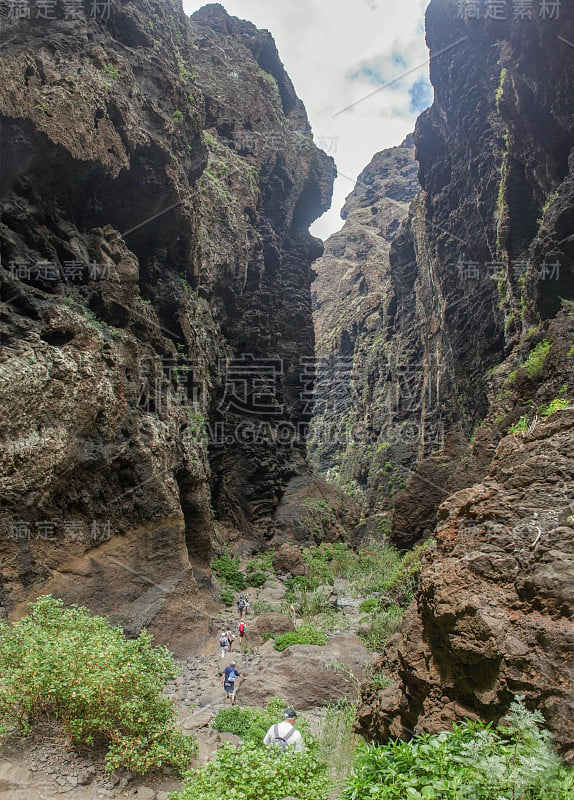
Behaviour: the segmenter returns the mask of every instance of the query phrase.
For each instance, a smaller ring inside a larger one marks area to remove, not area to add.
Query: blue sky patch
[[[410,102],[410,111],[414,113],[420,113],[432,104],[434,95],[432,87],[427,76],[420,76],[412,85],[409,90]]]

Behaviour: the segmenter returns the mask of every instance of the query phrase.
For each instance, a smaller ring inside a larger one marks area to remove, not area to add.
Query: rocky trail
[[[338,581],[333,589],[333,602],[338,604],[346,633],[336,631],[325,646],[295,645],[280,653],[273,650],[273,641],[263,641],[262,629],[293,626],[289,619],[275,611],[246,616],[246,640],[242,651],[237,633],[230,653],[220,658],[219,633],[227,629],[237,632],[238,618],[233,608],[222,610],[212,615],[210,629],[215,632],[203,645],[200,652],[186,659],[179,659],[180,673],[176,680],[166,687],[166,695],[173,698],[177,711],[178,723],[183,730],[196,736],[199,750],[193,766],[204,765],[224,741],[240,743],[240,738],[230,733],[219,733],[212,726],[217,712],[227,705],[222,685],[222,671],[233,659],[247,679],[238,681],[236,705],[264,706],[271,696],[277,695],[304,712],[314,734],[319,732],[325,703],[346,694],[353,697],[358,685],[347,678],[338,676],[336,682],[326,670],[326,665],[337,662],[360,676],[364,673],[364,664],[374,657],[349,630],[358,624],[358,599],[347,596],[345,581]],[[167,800],[169,793],[183,789],[183,783],[169,767],[141,779],[122,768],[106,775],[103,751],[75,751],[69,748],[62,730],[46,718],[37,726],[29,737],[12,737],[0,751],[0,800],[49,800],[66,795],[77,800],[118,800],[123,797],[141,800]],[[280,581],[273,580],[260,589],[253,589],[251,595],[257,601],[279,609],[278,603],[286,592]]]

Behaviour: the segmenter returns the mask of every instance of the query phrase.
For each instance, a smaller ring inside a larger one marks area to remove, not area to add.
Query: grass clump
[[[551,416],[557,412],[564,409],[568,408],[569,404],[568,400],[562,397],[560,398],[556,398],[548,404],[544,406],[540,409],[540,415],[543,417],[547,417]]]
[[[152,648],[152,637],[144,630],[136,640],[127,640],[120,628],[111,627],[104,618],[90,615],[87,609],[76,606],[64,608],[62,601],[45,595],[31,605],[29,613],[11,625],[0,620],[0,737],[12,732],[29,733],[39,716],[48,714],[60,720],[73,746],[107,744],[106,769],[110,771],[120,766],[141,774],[153,767],[169,764],[182,772],[196,752],[196,740],[176,730],[173,703],[161,695],[167,681],[176,678],[177,669],[166,647]]]
[[[543,340],[532,350],[523,366],[524,369],[529,378],[534,379],[540,376],[547,357],[553,345],[547,340]]]
[[[513,702],[507,724],[494,729],[480,722],[468,722],[454,726],[452,731],[418,736],[408,743],[398,740],[382,746],[361,745],[352,770],[342,794],[343,800],[401,800],[408,798],[452,800],[471,797],[475,800],[540,800],[551,797],[555,800],[571,800],[574,789],[574,771],[562,767],[551,746],[549,734],[538,727],[543,720],[540,712],[530,712],[519,702]]]
[[[392,603],[388,608],[382,608],[378,607],[375,611],[371,613],[367,619],[361,620],[367,623],[367,629],[359,635],[367,648],[377,652],[382,652],[390,638],[399,630],[407,606],[400,606]]]
[[[528,415],[523,415],[517,422],[509,428],[509,434],[515,435],[520,434],[527,433],[530,427],[531,423]]]
[[[297,627],[295,631],[291,631],[275,636],[274,649],[281,652],[290,646],[299,644],[326,645],[328,640],[326,634],[311,625],[304,624]]]

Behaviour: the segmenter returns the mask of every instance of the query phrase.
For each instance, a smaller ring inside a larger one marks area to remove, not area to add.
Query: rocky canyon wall
[[[174,647],[187,647],[202,625],[216,517],[222,531],[237,529],[254,543],[275,534],[275,512],[291,479],[314,486],[305,458],[305,432],[309,415],[303,364],[314,354],[310,299],[310,265],[323,246],[308,233],[309,224],[330,205],[334,162],[314,146],[306,114],[282,65],[270,34],[229,16],[220,5],[207,6],[189,20],[177,0],[75,4],[75,12],[58,7],[50,18],[32,12],[30,19],[16,19],[3,7],[0,59],[0,420],[1,542],[0,601],[6,613],[17,614],[29,598],[48,591],[106,613],[133,632],[145,625]]]
[[[494,17],[483,3],[475,13],[449,0],[432,0],[427,11],[426,28],[435,101],[417,122],[414,139],[420,189],[390,246],[384,229],[372,231],[374,244],[350,264],[355,235],[344,230],[326,243],[326,256],[315,265],[316,323],[319,341],[327,326],[322,310],[350,298],[348,279],[372,269],[368,256],[379,248],[376,285],[326,334],[327,351],[334,358],[350,358],[354,372],[339,393],[352,401],[362,454],[351,438],[317,451],[318,464],[358,494],[375,530],[385,530],[399,547],[408,548],[425,536],[437,538],[422,566],[419,590],[402,629],[392,641],[380,664],[394,683],[385,693],[365,687],[357,727],[375,741],[443,727],[470,714],[498,721],[516,693],[525,695],[527,704],[541,708],[564,753],[572,755],[573,688],[572,635],[574,561],[572,423],[574,342],[573,205],[574,133],[573,12],[571,6],[549,9],[544,4],[521,16],[509,5]],[[394,195],[385,182],[389,150],[375,158],[380,181],[371,196],[365,195],[362,176],[355,193],[367,198],[361,213],[366,220]],[[366,350],[358,333],[371,325],[381,332]],[[327,291],[329,273],[336,277],[333,300]]]

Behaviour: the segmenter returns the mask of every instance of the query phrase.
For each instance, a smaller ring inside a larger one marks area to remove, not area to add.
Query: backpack
[[[245,608],[245,602],[241,597],[240,600],[238,602],[238,610],[241,611]]]
[[[229,643],[228,639],[225,636],[220,639],[220,647],[225,648],[223,647],[228,647]]]
[[[288,741],[294,734],[296,730],[293,726],[291,728],[284,737],[279,736],[279,727],[277,723],[274,727],[273,734],[274,738],[273,740],[273,744],[277,744],[282,752],[286,752],[288,745]]]
[[[240,622],[239,627],[239,633],[241,637],[244,634],[245,630],[245,624],[244,622]]]

